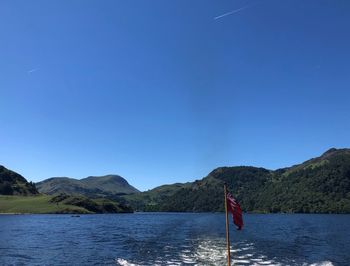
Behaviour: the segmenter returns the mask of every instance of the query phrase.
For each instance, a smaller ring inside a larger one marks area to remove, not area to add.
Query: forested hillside
[[[0,195],[34,195],[38,194],[38,192],[35,186],[32,182],[28,182],[23,176],[0,165]]]
[[[262,168],[250,167],[225,167],[217,168],[204,178],[191,183],[162,186],[149,191],[124,197],[135,209],[147,211],[223,211],[223,184],[226,182],[230,191],[239,201],[244,211],[253,212],[277,212],[330,213],[350,213],[350,149],[331,149],[319,157],[294,166],[273,171]]]
[[[184,212],[223,211],[223,184],[227,182],[228,188],[241,204],[244,211],[267,213],[271,212],[304,213],[350,213],[350,149],[331,149],[319,157],[311,159],[301,164],[276,170],[272,170],[247,166],[229,167],[221,167],[214,170],[202,179],[194,182],[182,183],[161,186],[145,192],[140,192],[129,184],[124,178],[114,175],[95,177],[90,177],[80,180],[68,178],[51,178],[37,184],[41,193],[57,195],[61,193],[72,196],[76,196],[74,203],[84,202],[88,206],[92,205],[88,198],[92,199],[101,198],[106,200],[105,204],[109,200],[126,208],[130,211],[128,204],[135,210],[142,211],[165,211]],[[0,165],[0,195],[17,195],[24,196],[37,195],[38,191],[33,183],[28,183],[24,177]]]

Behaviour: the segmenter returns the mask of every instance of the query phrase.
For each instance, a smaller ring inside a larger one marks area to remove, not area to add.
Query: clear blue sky
[[[36,182],[54,176],[67,176],[76,178],[113,173],[123,176],[135,187],[144,190],[166,183],[184,182],[202,178],[215,168],[221,166],[252,165],[274,169],[291,165],[319,155],[331,147],[350,147],[350,1],[321,0],[199,1],[167,1],[161,0],[143,1],[69,1],[18,1],[0,1],[0,164],[20,173],[28,179]],[[230,15],[214,18],[237,9]]]

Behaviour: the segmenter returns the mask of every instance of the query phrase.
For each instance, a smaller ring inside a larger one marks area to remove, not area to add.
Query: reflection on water
[[[79,219],[73,218],[68,215],[0,215],[0,265],[226,265],[225,219],[223,214],[163,213],[158,214],[142,213],[121,215],[82,215]],[[350,256],[348,248],[350,244],[350,215],[260,215],[246,214],[245,219],[245,227],[243,231],[236,231],[232,225],[230,230],[232,262],[236,265],[300,265],[311,266],[350,265]]]

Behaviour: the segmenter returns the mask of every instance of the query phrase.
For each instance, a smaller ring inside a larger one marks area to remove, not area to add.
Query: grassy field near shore
[[[64,204],[65,203],[56,203],[50,202],[52,196],[45,195],[31,196],[8,196],[0,195],[0,213],[34,213],[38,214],[51,213],[91,213],[84,208],[76,206]]]

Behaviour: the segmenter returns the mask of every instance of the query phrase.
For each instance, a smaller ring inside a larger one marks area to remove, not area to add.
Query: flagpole
[[[231,266],[230,249],[229,229],[228,211],[227,204],[227,186],[225,182],[224,187],[224,193],[225,201],[224,199],[225,204],[226,222],[226,236],[227,252],[228,266]]]

